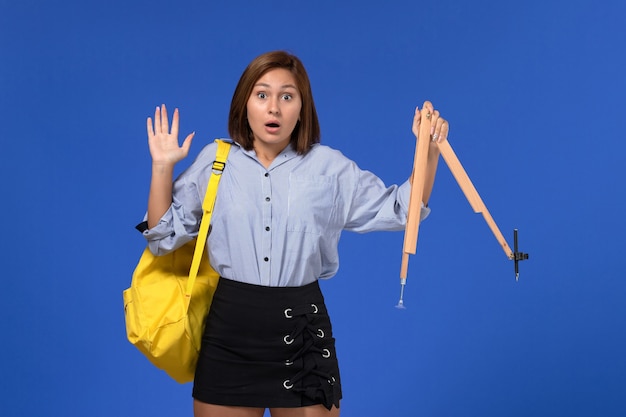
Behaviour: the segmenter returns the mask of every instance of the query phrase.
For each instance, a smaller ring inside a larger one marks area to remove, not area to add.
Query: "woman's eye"
[[[265,99],[267,97],[265,93],[263,92],[259,92],[258,94],[257,92],[257,97],[261,99]]]
[[[290,94],[284,94],[282,97],[282,99],[287,101],[292,99],[292,95]]]

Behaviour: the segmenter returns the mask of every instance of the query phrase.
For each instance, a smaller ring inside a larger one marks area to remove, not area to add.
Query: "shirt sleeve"
[[[169,208],[159,221],[157,225],[150,229],[138,227],[148,242],[148,246],[153,254],[157,256],[166,254],[182,246],[197,236],[200,222],[202,217],[202,200],[210,173],[208,161],[214,159],[215,147],[210,145],[205,147],[193,164],[174,181],[172,193],[172,203]],[[144,216],[144,225],[147,216]]]
[[[153,254],[157,256],[166,254],[180,247],[197,236],[201,214],[198,216],[192,211],[185,210],[192,205],[187,203],[173,202],[167,211],[159,221],[157,225],[151,229],[144,230],[143,235],[148,242],[148,246]]]
[[[398,201],[404,213],[406,224],[406,218],[408,215],[408,209],[410,200],[411,186],[410,182],[407,180],[399,187],[398,194]],[[424,220],[430,215],[431,209],[423,204],[421,201],[420,221]]]
[[[345,228],[347,230],[361,233],[379,230],[386,230],[391,231],[404,229],[408,212],[411,185],[408,180],[400,186],[396,185],[386,187],[382,180],[369,171],[358,171],[356,183]],[[420,216],[421,220],[425,219],[430,213],[430,209],[422,205]]]

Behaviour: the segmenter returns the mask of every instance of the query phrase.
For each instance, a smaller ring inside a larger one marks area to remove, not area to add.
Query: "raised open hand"
[[[186,157],[189,151],[193,137],[195,132],[188,135],[183,142],[182,146],[179,146],[178,140],[179,118],[178,108],[174,110],[172,122],[171,131],[170,130],[167,112],[165,105],[160,106],[156,108],[154,118],[154,126],[152,119],[148,116],[147,123],[147,129],[150,153],[154,164],[165,165],[174,165],[178,162]]]

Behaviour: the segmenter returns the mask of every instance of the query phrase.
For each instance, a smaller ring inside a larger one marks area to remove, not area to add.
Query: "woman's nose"
[[[275,98],[271,98],[269,101],[268,110],[270,114],[278,114],[280,111],[278,104],[278,100]]]

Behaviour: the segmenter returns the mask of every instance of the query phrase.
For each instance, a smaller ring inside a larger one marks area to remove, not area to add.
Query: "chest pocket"
[[[301,232],[319,234],[325,233],[329,225],[330,220],[335,210],[336,180],[334,177],[326,176],[304,176],[291,174],[289,178],[288,210],[287,221],[287,230],[293,232]]]

